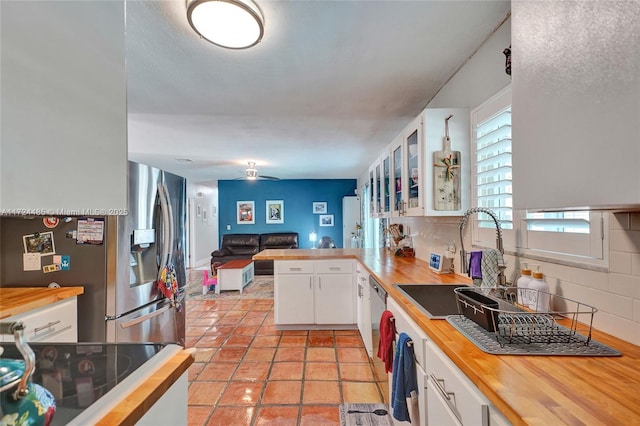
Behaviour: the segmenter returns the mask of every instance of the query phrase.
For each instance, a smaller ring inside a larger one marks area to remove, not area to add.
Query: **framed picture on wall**
[[[284,224],[284,200],[266,200],[266,224]]]
[[[334,216],[332,215],[320,215],[319,218],[319,226],[334,226]]]
[[[255,211],[255,205],[254,201],[237,201],[237,224],[255,224],[255,219],[254,215]]]
[[[327,202],[313,202],[313,214],[326,214],[327,212]]]

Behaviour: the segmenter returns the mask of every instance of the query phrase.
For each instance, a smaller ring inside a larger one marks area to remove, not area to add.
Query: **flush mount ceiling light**
[[[195,0],[188,5],[187,15],[189,23],[198,34],[210,42],[219,46],[231,49],[244,49],[255,45],[262,39],[264,32],[264,23],[262,15],[257,6],[250,0]]]

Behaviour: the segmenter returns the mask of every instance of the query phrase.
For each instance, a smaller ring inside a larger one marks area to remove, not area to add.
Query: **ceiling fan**
[[[277,181],[281,179],[272,176],[258,175],[258,171],[255,167],[256,163],[254,162],[248,162],[248,167],[245,171],[245,177],[241,178],[237,178],[235,179],[254,180],[268,180]]]

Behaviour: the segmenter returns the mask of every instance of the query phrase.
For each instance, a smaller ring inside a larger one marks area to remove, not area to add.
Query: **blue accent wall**
[[[220,238],[225,234],[236,233],[255,234],[278,232],[299,232],[299,248],[310,248],[309,233],[315,231],[319,239],[326,235],[333,239],[337,247],[342,247],[342,197],[353,196],[357,185],[357,179],[320,179],[316,180],[290,180],[270,181],[218,180],[218,211]],[[284,224],[266,224],[266,200],[284,200]],[[255,201],[255,224],[238,224],[236,217],[237,201]],[[313,214],[313,202],[327,202],[327,214],[335,216],[333,226],[319,226],[320,214]],[[227,230],[227,225],[231,225],[231,230]]]

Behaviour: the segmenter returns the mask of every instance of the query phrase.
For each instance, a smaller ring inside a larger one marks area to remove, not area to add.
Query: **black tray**
[[[498,322],[498,313],[494,309],[498,309],[499,303],[493,299],[474,291],[466,291],[464,292],[456,292],[458,305],[459,313],[463,315],[479,325],[486,330],[491,332],[495,331],[495,326]]]

